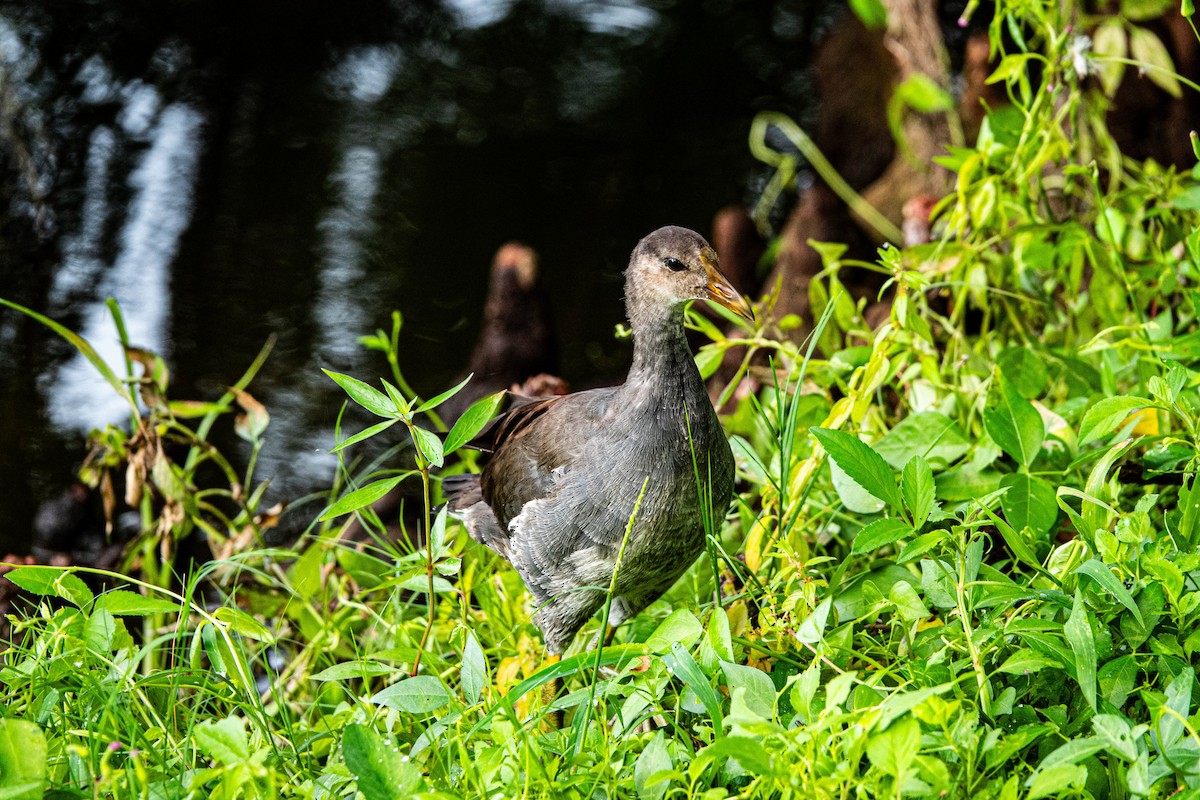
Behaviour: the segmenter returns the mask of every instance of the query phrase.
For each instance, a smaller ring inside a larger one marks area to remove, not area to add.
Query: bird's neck
[[[697,391],[704,393],[703,385],[684,334],[684,306],[678,305],[659,314],[631,317],[634,346],[633,361],[626,384],[629,389],[647,391],[664,399],[681,398],[684,393]]]

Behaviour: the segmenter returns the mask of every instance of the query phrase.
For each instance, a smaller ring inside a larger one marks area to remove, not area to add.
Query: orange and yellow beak
[[[706,287],[709,300],[728,309],[739,316],[753,323],[754,319],[753,310],[745,298],[731,285],[729,281],[716,265],[715,258],[711,259],[706,254],[702,254],[702,262],[706,271],[708,282]]]

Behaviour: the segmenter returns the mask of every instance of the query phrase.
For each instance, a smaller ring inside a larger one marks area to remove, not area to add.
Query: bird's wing
[[[517,406],[505,414],[493,429],[490,437],[493,454],[481,473],[481,486],[484,498],[505,527],[530,502],[546,497],[552,490],[556,481],[573,463],[599,430],[613,389],[596,389],[563,396],[550,397]]]

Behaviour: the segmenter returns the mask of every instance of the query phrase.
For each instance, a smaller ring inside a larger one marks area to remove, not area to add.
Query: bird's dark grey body
[[[720,519],[728,507],[735,477],[731,451],[684,338],[683,302],[697,294],[678,296],[683,278],[655,272],[667,256],[701,260],[715,271],[715,255],[699,235],[685,229],[667,228],[646,238],[633,253],[625,293],[634,335],[634,361],[625,385],[543,400],[515,409],[510,431],[501,420],[499,441],[481,476],[465,476],[446,485],[452,509],[464,520],[473,537],[507,558],[519,572],[537,602],[536,621],[552,654],[561,654],[588,619],[603,606],[625,532],[644,483],[645,493],[621,562],[609,622],[615,626],[644,608],[670,587],[704,549],[703,512]],[[702,512],[702,493],[711,508]]]

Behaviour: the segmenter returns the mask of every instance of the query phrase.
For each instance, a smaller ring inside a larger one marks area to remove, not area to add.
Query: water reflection
[[[172,104],[160,110],[156,91],[141,85],[130,90],[120,119],[127,132],[148,137],[151,145],[127,180],[132,195],[116,259],[96,284],[95,296],[115,298],[119,304],[130,342],[169,357],[170,345],[166,334],[170,305],[168,269],[177,254],[181,236],[191,219],[193,191],[199,159],[199,134],[203,119],[199,112],[183,104]],[[128,408],[83,356],[78,354],[58,369],[48,388],[50,416],[55,426],[83,431],[118,421]],[[110,365],[122,365],[123,356],[109,311],[101,300],[88,302],[79,333],[92,344],[101,358]],[[103,225],[107,210],[99,196],[93,206],[85,201],[80,238],[86,238],[89,226],[96,233]],[[99,176],[87,176],[89,186],[107,178],[107,157],[97,156]]]
[[[169,356],[178,397],[212,397],[237,378],[269,335],[280,341],[252,390],[273,413],[259,474],[273,476],[276,497],[294,497],[328,483],[335,460],[326,454],[341,397],[319,368],[378,376],[386,367],[356,340],[386,323],[391,308],[405,313],[404,368],[421,391],[443,389],[462,367],[478,326],[490,255],[504,241],[521,238],[538,249],[564,345],[563,372],[577,387],[621,373],[628,351],[610,335],[621,315],[620,272],[632,244],[649,229],[671,221],[704,229],[716,208],[752,194],[755,170],[744,145],[750,117],[761,106],[800,112],[808,32],[817,30],[824,4],[800,0],[689,2],[526,0],[358,1],[350,9],[308,1],[293,6],[289,27],[256,6],[235,13],[208,3],[146,7],[131,0],[86,0],[86,14],[0,1],[0,180],[11,202],[0,220],[0,294],[51,314],[84,333],[111,364],[122,361],[103,298],[118,297],[133,341]],[[81,430],[121,418],[125,410],[87,364],[45,330],[0,311],[0,480],[17,490],[0,494],[0,516],[7,524],[0,548],[23,547],[35,504],[65,485],[80,454]],[[218,425],[218,444],[237,451],[241,444]]]

